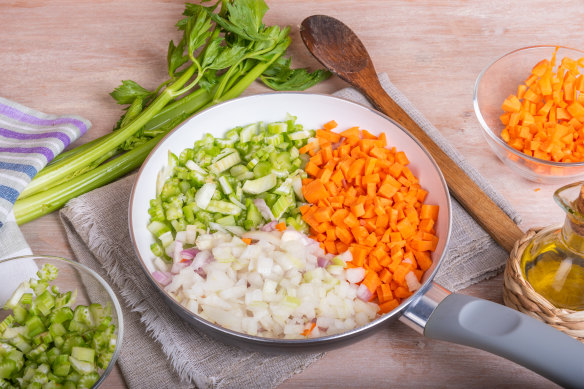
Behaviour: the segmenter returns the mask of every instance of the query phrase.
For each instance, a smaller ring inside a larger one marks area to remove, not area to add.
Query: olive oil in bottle
[[[584,191],[583,182],[578,182],[558,189],[554,194],[554,198],[567,215],[563,227],[553,226],[539,231],[525,250],[522,257],[521,266],[524,278],[530,283],[534,290],[558,308],[577,310],[584,310]]]

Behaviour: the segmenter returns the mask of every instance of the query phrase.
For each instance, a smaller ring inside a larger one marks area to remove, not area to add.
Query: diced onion
[[[343,332],[365,324],[377,317],[378,305],[370,302],[372,295],[365,286],[355,284],[363,279],[365,272],[363,268],[344,268],[345,262],[351,259],[350,253],[338,255],[325,254],[317,242],[294,230],[289,229],[282,231],[247,231],[239,237],[222,232],[198,235],[194,249],[198,250],[191,260],[184,258],[184,253],[193,255],[192,249],[184,249],[181,242],[173,242],[172,246],[183,258],[172,266],[173,275],[157,270],[155,278],[167,291],[183,305],[205,319],[232,330],[258,336],[278,338],[295,338],[325,336]],[[309,335],[303,334],[307,328],[311,328],[314,321],[316,325]],[[240,238],[249,238],[253,242],[247,246]]]

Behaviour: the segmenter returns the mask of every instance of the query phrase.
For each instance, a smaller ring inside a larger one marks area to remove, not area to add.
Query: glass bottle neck
[[[580,254],[584,254],[584,224],[573,215],[568,214],[565,221],[560,234],[562,240],[565,246],[571,250],[575,252]]]

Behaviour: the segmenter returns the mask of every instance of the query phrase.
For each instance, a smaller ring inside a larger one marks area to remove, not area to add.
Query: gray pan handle
[[[488,301],[468,296],[456,294],[449,294],[438,304],[430,315],[424,330],[424,335],[430,338],[448,341],[484,350],[513,361],[567,388],[584,388],[584,344],[544,323],[505,306]]]

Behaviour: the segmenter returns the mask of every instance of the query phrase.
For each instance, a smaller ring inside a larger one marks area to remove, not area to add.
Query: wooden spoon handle
[[[377,109],[389,116],[405,128],[423,144],[436,161],[443,174],[452,194],[487,233],[500,245],[510,253],[515,242],[521,238],[524,234],[514,221],[495,203],[481,189],[428,135],[385,91],[379,82],[368,82],[366,90],[360,90],[367,96]],[[369,81],[373,80],[368,76]]]

